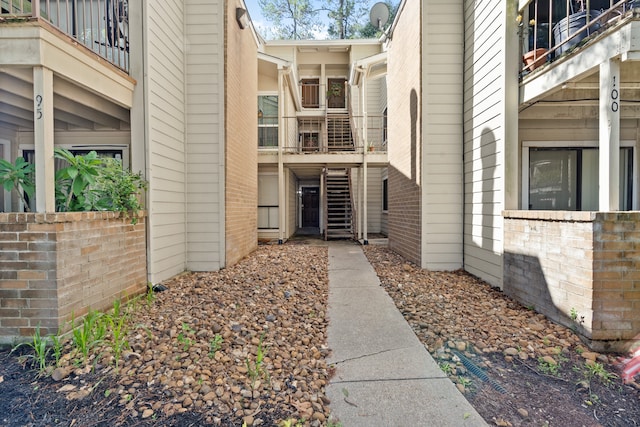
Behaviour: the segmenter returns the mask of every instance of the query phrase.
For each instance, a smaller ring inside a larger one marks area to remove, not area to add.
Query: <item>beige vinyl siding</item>
[[[463,0],[439,0],[426,3],[423,10],[423,48],[422,55],[423,79],[422,116],[423,120],[422,183],[423,224],[422,255],[422,267],[437,270],[454,270],[462,267],[463,194],[463,173],[460,161],[462,157],[463,45]]]
[[[224,236],[222,218],[224,202],[223,155],[224,146],[222,120],[223,122],[224,42],[224,10],[222,1],[190,0],[186,2],[186,37],[185,41],[188,45],[186,56],[187,147],[186,151],[187,165],[187,269],[195,271],[217,270],[224,265]]]
[[[146,41],[146,112],[148,147],[149,213],[149,274],[151,282],[157,282],[168,278],[185,270],[185,226],[186,222],[185,201],[185,102],[184,83],[185,69],[183,49],[184,45],[184,18],[183,2],[179,0],[169,0],[154,3],[145,9],[147,26]]]
[[[504,97],[506,78],[505,50],[506,46],[505,34],[506,6],[503,1],[465,0],[464,15],[465,19],[464,108],[464,186],[465,190],[464,243],[464,258],[466,270],[496,286],[502,286],[502,244],[503,224],[501,212],[504,208],[505,101]]]
[[[295,175],[290,169],[285,169],[286,178],[287,204],[287,215],[286,213],[287,221],[285,232],[285,238],[291,237],[295,232],[297,228],[297,224],[296,224],[298,204],[297,187],[297,180]]]

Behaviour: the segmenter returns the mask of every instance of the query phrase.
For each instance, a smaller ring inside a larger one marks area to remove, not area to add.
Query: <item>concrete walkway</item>
[[[411,426],[486,426],[485,422],[439,368],[396,308],[392,300],[380,285],[378,277],[359,246],[351,242],[329,242],[329,260],[328,343],[332,352],[328,362],[336,368],[336,373],[330,381],[327,391],[333,420],[339,420],[344,427]]]

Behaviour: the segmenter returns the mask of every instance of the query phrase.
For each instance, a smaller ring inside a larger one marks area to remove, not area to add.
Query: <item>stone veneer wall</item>
[[[105,310],[111,305],[115,299],[141,293],[146,290],[147,276],[145,219],[142,215],[134,226],[129,219],[116,212],[75,212],[71,213],[37,214],[33,213],[0,213],[0,343],[9,343],[18,337],[31,336],[39,324],[43,335],[57,333],[59,329],[66,329],[72,316],[81,317],[91,309]]]
[[[593,349],[601,351],[625,351],[639,339],[640,329],[640,212],[609,212],[525,211],[507,211],[503,213],[505,221],[504,244],[504,292],[527,306],[531,306],[555,321],[576,329]],[[571,320],[572,308],[577,314],[577,320]]]

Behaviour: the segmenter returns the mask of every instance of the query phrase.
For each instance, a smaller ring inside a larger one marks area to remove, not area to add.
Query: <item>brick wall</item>
[[[394,31],[394,36],[389,48],[388,75],[388,133],[389,137],[388,154],[389,159],[388,178],[388,227],[389,247],[415,263],[421,265],[422,214],[421,207],[421,175],[422,127],[420,106],[422,90],[421,71],[421,1],[407,2]]]
[[[227,5],[225,45],[225,169],[225,180],[226,184],[225,199],[226,264],[230,266],[257,248],[257,70],[257,48],[250,28],[242,30],[236,21],[236,8],[241,6],[240,2],[230,1]]]
[[[79,212],[73,213],[39,214],[0,213],[0,343],[11,343],[15,337],[31,336],[39,324],[42,334],[53,334],[65,327],[72,316],[79,317],[87,313],[89,309],[103,310],[111,306],[116,298],[138,294],[146,290],[146,246],[145,221],[143,216],[136,225],[131,224],[131,220],[113,212]]]
[[[617,351],[626,350],[640,332],[640,250],[640,212],[596,213],[592,212],[509,211],[504,213],[505,220],[504,271],[504,291],[524,305],[533,307],[557,322],[576,328],[592,348],[603,351]],[[576,320],[571,319],[572,309],[578,315]]]

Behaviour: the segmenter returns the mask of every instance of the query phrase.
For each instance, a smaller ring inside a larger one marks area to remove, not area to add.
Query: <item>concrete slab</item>
[[[341,421],[344,427],[368,426],[485,426],[485,422],[440,369],[395,306],[392,300],[381,286],[378,277],[359,246],[343,242],[329,242],[329,260],[328,343],[332,353],[327,362],[335,367],[336,371],[327,388],[332,418]]]
[[[436,379],[434,380],[403,380],[332,383],[327,390],[327,396],[331,401],[332,419],[339,419],[344,427],[359,427],[431,426],[438,427],[483,426],[487,425],[472,407],[460,395],[460,399],[452,398],[448,386],[452,384],[448,379]]]

